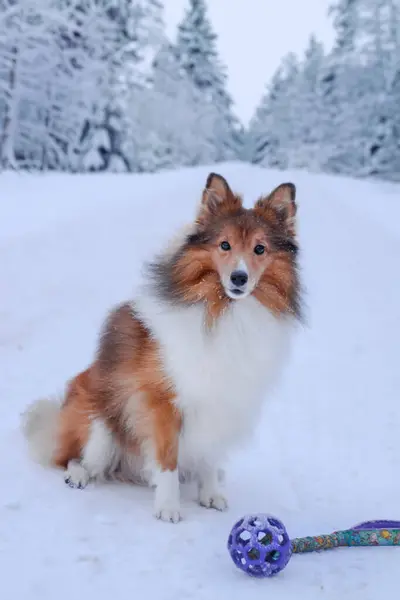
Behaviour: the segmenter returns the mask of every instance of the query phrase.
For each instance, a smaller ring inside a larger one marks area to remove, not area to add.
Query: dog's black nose
[[[242,287],[246,284],[248,280],[248,276],[246,272],[238,270],[231,273],[231,281],[234,285],[238,287]]]

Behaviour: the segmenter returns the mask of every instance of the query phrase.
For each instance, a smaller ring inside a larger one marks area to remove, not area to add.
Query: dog
[[[301,320],[301,296],[298,269],[298,243],[296,233],[296,189],[293,183],[283,183],[266,196],[260,197],[250,209],[244,208],[241,196],[235,193],[221,175],[210,172],[193,220],[160,255],[146,265],[145,276],[135,299],[117,306],[109,313],[100,333],[96,354],[91,364],[67,383],[63,400],[41,399],[30,405],[23,416],[23,429],[33,456],[40,464],[63,468],[65,482],[72,487],[83,488],[92,480],[115,477],[137,481],[154,487],[154,516],[164,521],[176,523],[182,518],[180,495],[180,473],[191,473],[197,484],[199,505],[224,511],[228,505],[222,488],[221,475],[224,462],[233,448],[247,439],[253,432],[265,399],[279,379],[288,359],[294,325]]]

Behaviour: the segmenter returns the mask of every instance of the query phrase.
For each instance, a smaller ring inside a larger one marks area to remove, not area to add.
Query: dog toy
[[[339,547],[374,546],[400,546],[400,521],[388,521],[384,520],[364,522],[350,529],[314,537],[304,537],[291,540],[284,525],[279,519],[267,514],[246,516],[238,521],[233,527],[229,536],[227,545],[231,558],[236,566],[248,574],[255,577],[271,577],[282,571],[287,565],[292,555],[331,549]]]

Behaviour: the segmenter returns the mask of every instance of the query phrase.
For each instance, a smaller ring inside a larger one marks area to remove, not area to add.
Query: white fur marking
[[[228,506],[228,503],[225,497],[222,493],[221,486],[219,479],[219,470],[208,465],[203,464],[199,470],[199,504],[207,508],[214,508],[221,511],[226,510]]]
[[[110,430],[101,419],[95,419],[91,425],[90,435],[87,443],[83,451],[82,464],[88,471],[91,478],[96,477],[103,477],[108,470],[114,470],[119,458],[119,452]]]
[[[139,311],[144,322],[149,326],[160,345],[162,357],[166,372],[174,383],[177,394],[176,403],[183,415],[184,427],[180,436],[179,455],[179,467],[183,470],[196,470],[202,460],[209,464],[219,463],[228,454],[229,450],[251,434],[256,424],[266,393],[270,391],[279,375],[288,356],[288,345],[292,320],[284,317],[278,319],[252,296],[231,304],[228,310],[217,321],[212,332],[205,329],[205,315],[203,306],[179,307],[169,305],[147,291],[135,303],[135,309]]]
[[[249,273],[249,271],[246,263],[244,259],[242,257],[238,263],[237,269],[241,271],[242,271],[248,275]]]
[[[81,461],[74,460],[70,460],[66,471],[64,477],[65,482],[72,487],[81,488],[85,487],[90,479],[100,479],[104,477],[109,473],[115,471],[119,461],[120,456],[120,452],[115,443],[111,432],[101,419],[95,419],[91,425],[88,442],[83,450]]]
[[[125,451],[121,453],[120,460],[118,464],[118,468],[110,473],[110,476],[114,479],[124,482],[130,482],[139,485],[148,485],[149,481],[146,475],[143,471],[143,456]]]
[[[87,443],[83,450],[81,461],[75,460],[70,460],[64,475],[64,480],[70,487],[79,488],[84,488],[88,483],[90,479],[100,479],[104,477],[109,473],[115,471],[119,461],[120,456],[120,452],[115,443],[111,432],[101,419],[94,419],[91,425],[89,438]]]
[[[232,283],[231,278],[232,272],[228,275],[224,275],[222,278],[222,284],[224,285],[225,291],[229,298],[233,299],[236,301],[243,300],[249,296],[252,292],[256,284],[256,279],[249,277],[250,273],[246,262],[242,256],[236,264],[234,271],[240,271],[245,273],[248,277],[248,281],[244,286],[240,286],[241,293],[239,295],[235,290],[236,286]]]
[[[88,471],[82,465],[79,461],[75,460],[70,460],[68,463],[67,470],[65,471],[64,478],[65,483],[71,487],[81,489],[85,488],[89,481],[90,477]]]
[[[179,522],[181,518],[180,507],[180,490],[178,470],[168,471],[162,471],[158,468],[154,475],[154,482],[156,486],[155,493],[155,515],[158,519],[175,523]]]

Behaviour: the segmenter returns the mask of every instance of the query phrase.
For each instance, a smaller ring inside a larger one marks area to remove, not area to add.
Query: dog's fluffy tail
[[[56,437],[60,412],[60,403],[57,399],[45,398],[36,401],[31,404],[22,415],[21,422],[21,427],[28,444],[28,448],[33,460],[44,466],[50,466],[56,447]]]

